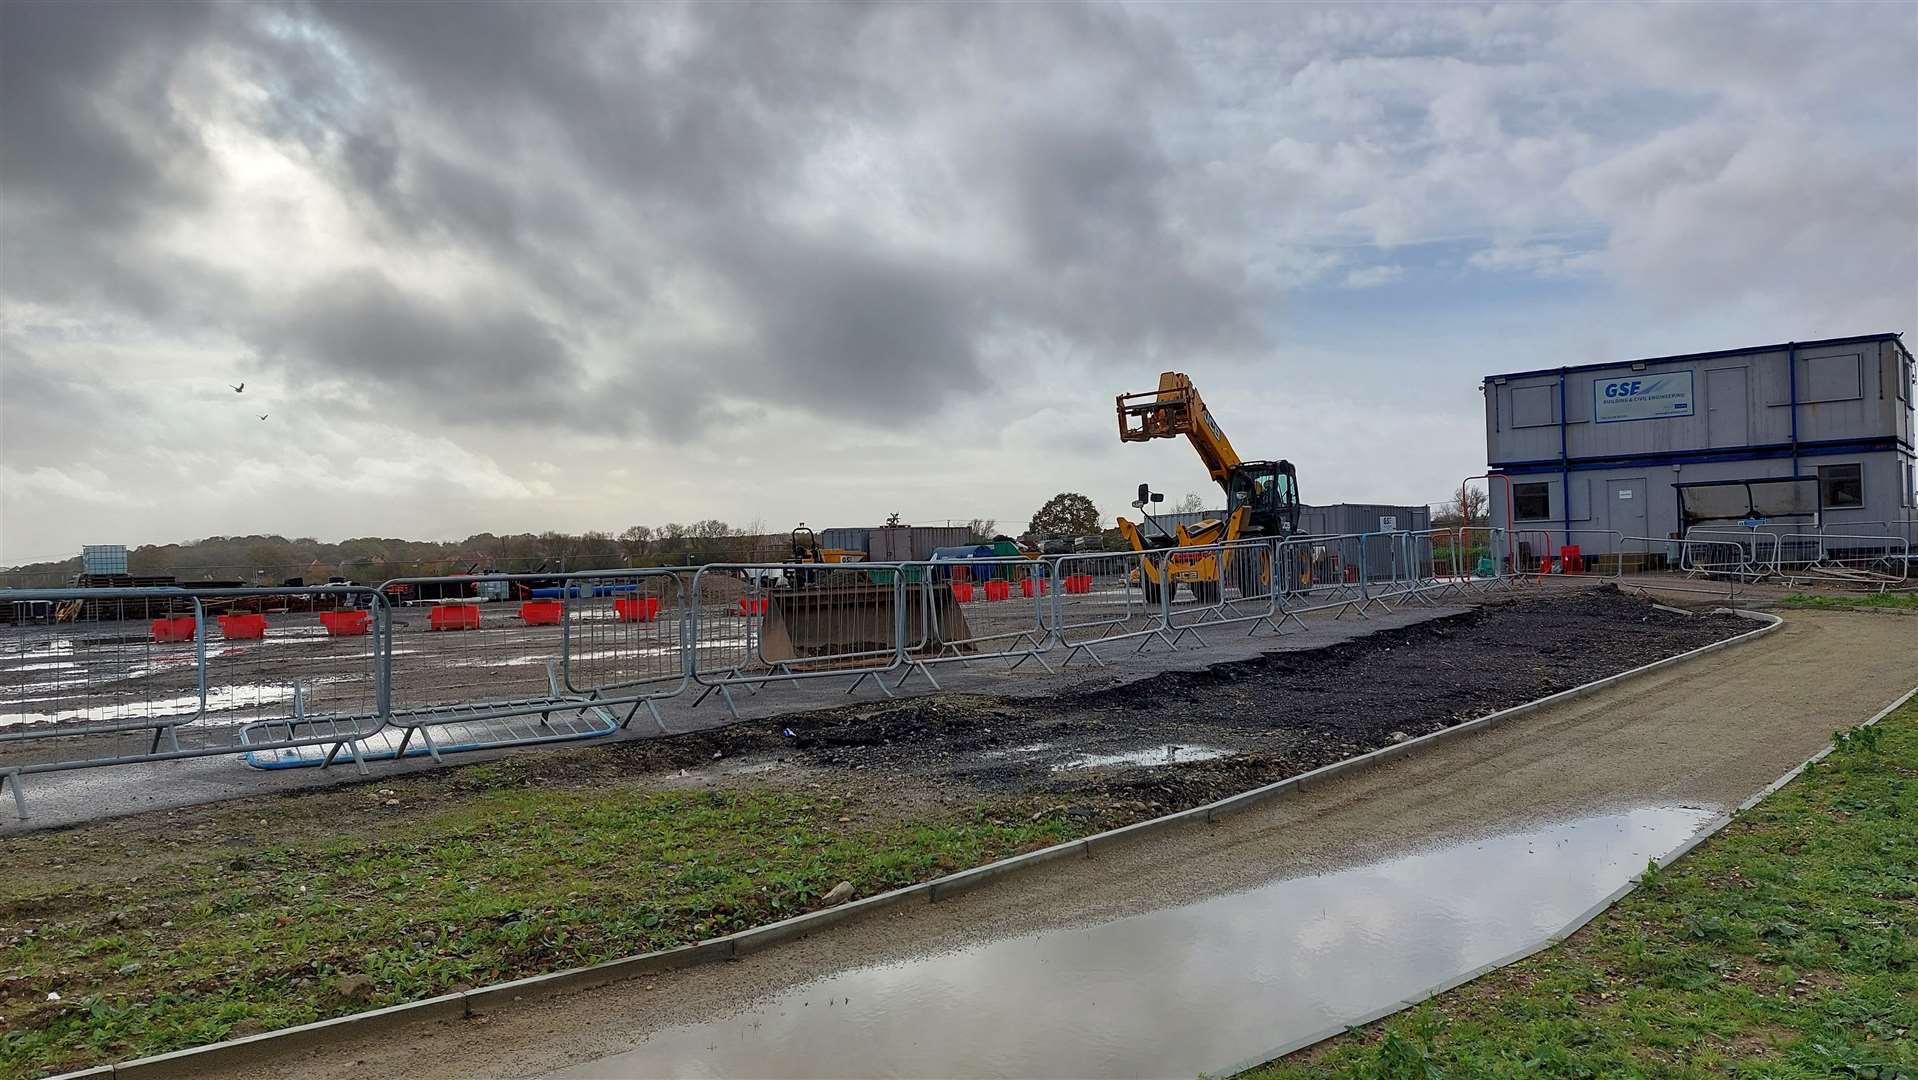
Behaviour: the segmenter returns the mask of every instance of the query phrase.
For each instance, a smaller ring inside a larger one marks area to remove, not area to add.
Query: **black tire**
[[[1234,557],[1230,571],[1230,579],[1241,599],[1263,596],[1267,591],[1267,562],[1262,552],[1242,551]]]
[[[1210,606],[1218,603],[1221,595],[1221,584],[1216,581],[1201,581],[1192,583],[1191,588],[1195,601],[1204,606]]]

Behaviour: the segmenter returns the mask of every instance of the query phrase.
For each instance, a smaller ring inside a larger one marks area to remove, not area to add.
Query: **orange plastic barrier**
[[[1064,577],[1063,582],[1065,591],[1069,594],[1089,594],[1092,590],[1093,576],[1089,574],[1075,574]]]
[[[956,602],[964,603],[972,601],[974,589],[972,583],[961,581],[954,581],[951,586],[954,598]]]
[[[564,619],[564,604],[559,601],[529,601],[521,603],[520,618],[529,625],[559,625]]]
[[[618,622],[653,622],[657,616],[661,600],[656,597],[640,597],[636,598],[619,598],[614,600],[614,606]]]
[[[1008,599],[1010,595],[1010,583],[1002,579],[990,579],[983,583],[985,598],[988,602]]]
[[[265,616],[260,614],[231,614],[217,616],[223,638],[229,640],[261,639],[265,636],[266,624]]]
[[[763,598],[742,597],[739,601],[739,611],[741,615],[749,616],[756,615],[764,615],[766,611],[767,600]]]
[[[370,612],[356,610],[341,610],[320,613],[320,620],[329,636],[361,636],[369,633]]]
[[[191,616],[172,616],[155,619],[152,623],[152,637],[155,642],[186,642],[195,640],[196,630],[196,619]]]
[[[476,605],[468,604],[437,605],[430,611],[429,630],[478,630],[481,624],[480,608]]]

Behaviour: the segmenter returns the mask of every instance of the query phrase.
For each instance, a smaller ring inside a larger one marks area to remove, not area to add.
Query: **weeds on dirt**
[[[808,910],[841,879],[866,895],[1062,840],[1084,828],[1068,818],[1010,813],[982,802],[913,821],[835,794],[781,788],[696,791],[509,789],[482,790],[448,810],[392,820],[390,827],[322,832],[302,842],[273,842],[274,823],[218,810],[203,829],[180,836],[130,835],[113,824],[10,839],[0,866],[0,1075],[18,1077],[149,1054],[713,937]],[[174,858],[156,863],[124,849],[172,842]],[[483,765],[462,778],[463,786],[484,787]]]
[[[1664,1077],[1918,1077],[1918,828],[1918,702],[1883,722],[1839,739],[1834,753],[1672,866],[1645,874],[1641,888],[1566,942],[1398,1016],[1246,1074],[1264,1080],[1328,1077],[1354,1078],[1659,1076]]]
[[[1918,593],[1899,593],[1843,595],[1810,594],[1794,593],[1784,598],[1781,605],[1788,608],[1824,610],[1918,611]]]

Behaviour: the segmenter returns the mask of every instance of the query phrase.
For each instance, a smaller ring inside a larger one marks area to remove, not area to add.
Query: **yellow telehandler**
[[[1178,549],[1202,548],[1252,537],[1288,537],[1298,533],[1299,505],[1295,467],[1288,461],[1242,461],[1188,377],[1180,372],[1163,372],[1157,390],[1117,395],[1117,414],[1121,441],[1129,442],[1185,436],[1226,494],[1226,517],[1205,519],[1169,530],[1154,521],[1147,507],[1164,499],[1141,483],[1134,506],[1142,511],[1141,524],[1119,517],[1118,529],[1135,551],[1173,549],[1166,559],[1164,582],[1157,564],[1142,560],[1143,588],[1147,603],[1158,603],[1163,589],[1175,595],[1179,583],[1185,583],[1201,603],[1217,603],[1224,581],[1232,581],[1245,596],[1269,583],[1270,559],[1241,558],[1235,568],[1233,551],[1196,550],[1182,555]]]

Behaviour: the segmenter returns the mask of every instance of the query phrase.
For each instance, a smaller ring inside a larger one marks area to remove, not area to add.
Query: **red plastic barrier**
[[[1002,579],[991,579],[983,583],[986,601],[996,601],[1009,599],[1010,593],[1010,583]]]
[[[264,615],[258,614],[232,614],[217,616],[223,639],[230,640],[262,639],[265,635],[266,623]]]
[[[172,616],[155,619],[152,623],[152,637],[155,642],[188,642],[195,640],[196,628],[196,619],[191,616]]]
[[[1069,594],[1089,594],[1092,590],[1093,576],[1089,574],[1074,574],[1064,577],[1064,589]]]
[[[972,583],[961,581],[954,581],[951,587],[956,602],[964,603],[972,601],[974,589]]]
[[[370,612],[357,610],[320,612],[320,620],[329,636],[362,636],[369,632]]]
[[[520,618],[529,625],[559,625],[564,619],[564,603],[559,601],[526,601],[520,605]]]
[[[1562,573],[1575,574],[1584,572],[1584,564],[1582,558],[1582,545],[1572,545],[1560,547],[1560,565]]]
[[[641,597],[637,598],[618,598],[613,601],[618,622],[653,622],[657,616],[661,600],[656,597]]]
[[[744,616],[764,615],[766,611],[767,600],[763,597],[742,597],[739,601],[739,613]]]
[[[480,610],[477,605],[467,604],[436,605],[430,613],[429,630],[476,630],[480,628],[481,622]]]
[[[1024,597],[1032,597],[1036,594],[1042,596],[1047,594],[1048,588],[1048,582],[1044,579],[1034,579],[1028,578],[1020,580],[1021,592]]]

